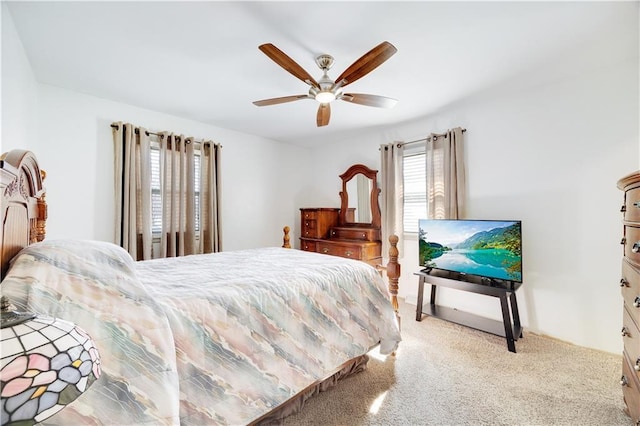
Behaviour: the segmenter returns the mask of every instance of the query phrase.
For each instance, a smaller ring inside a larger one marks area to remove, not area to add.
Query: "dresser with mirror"
[[[300,248],[303,250],[344,257],[364,261],[374,266],[380,265],[382,261],[381,250],[381,215],[379,203],[380,190],[377,183],[377,170],[373,170],[361,164],[355,164],[347,169],[340,177],[342,181],[342,189],[340,193],[340,208],[301,208],[301,227]]]

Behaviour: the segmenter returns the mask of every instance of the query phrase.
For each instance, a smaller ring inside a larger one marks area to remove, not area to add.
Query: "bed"
[[[45,422],[53,424],[230,424],[273,424],[302,408],[306,399],[336,383],[341,378],[366,369],[367,353],[376,346],[383,355],[393,353],[401,340],[396,300],[398,275],[397,250],[393,245],[392,262],[386,266],[392,289],[387,289],[379,271],[364,262],[280,247],[270,247],[136,262],[121,248],[105,241],[45,240],[46,204],[42,173],[34,155],[27,151],[10,151],[0,163],[0,190],[2,198],[1,292],[19,309],[72,321],[89,333],[100,351],[102,375],[82,396]],[[2,358],[2,367],[11,360]]]

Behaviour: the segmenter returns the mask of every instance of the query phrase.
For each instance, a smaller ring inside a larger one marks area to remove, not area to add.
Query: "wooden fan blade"
[[[396,99],[381,96],[365,94],[351,93],[346,93],[342,95],[341,100],[357,104],[369,106],[373,107],[386,108],[392,108],[397,103]]]
[[[307,95],[292,95],[294,96],[289,96],[274,98],[266,99],[252,102],[255,106],[266,106],[290,102],[302,99],[312,99]]]
[[[331,112],[330,104],[326,103],[322,104],[320,104],[317,113],[317,127],[320,127],[328,125],[329,123]]]
[[[346,80],[340,85],[343,87],[361,78],[379,66],[397,52],[397,50],[390,42],[385,41],[380,44],[368,52],[356,61],[348,68],[335,80],[337,85],[344,80]]]
[[[315,79],[297,63],[282,51],[272,44],[268,43],[259,46],[259,49],[280,66],[297,78],[310,85],[319,88],[319,85]]]

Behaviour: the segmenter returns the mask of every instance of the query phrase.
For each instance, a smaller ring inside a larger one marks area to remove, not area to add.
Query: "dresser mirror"
[[[377,185],[377,171],[360,164],[357,164],[352,166],[339,177],[342,179],[342,190],[340,193],[341,201],[340,224],[344,226],[355,225],[362,227],[380,228],[380,209],[378,200],[380,191]]]
[[[361,173],[357,173],[352,179],[348,181],[346,186],[349,208],[353,208],[353,221],[357,223],[370,223],[372,219],[370,203],[370,197],[372,185],[372,180]],[[351,216],[347,215],[347,224],[349,221]]]

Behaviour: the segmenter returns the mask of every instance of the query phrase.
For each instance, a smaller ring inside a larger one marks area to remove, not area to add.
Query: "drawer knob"
[[[332,235],[336,235],[336,231],[332,231]]]
[[[634,243],[632,247],[632,252],[637,253],[640,251],[640,241],[638,241]]]
[[[626,205],[622,205],[620,211],[622,212],[626,212]]]
[[[326,254],[329,252],[329,249],[325,247],[325,248],[322,249],[322,252]]]
[[[640,357],[638,357],[634,366],[634,370],[636,371],[640,371]]]
[[[364,238],[366,238],[366,233],[363,233],[362,236]]]
[[[628,282],[625,278],[621,278],[620,283],[620,287],[629,287],[629,283]]]
[[[345,251],[345,255],[348,257],[349,257],[354,253],[351,251]]]
[[[626,244],[626,238],[623,237],[620,242],[621,246],[622,245]]]
[[[640,308],[640,296],[637,296],[634,301],[633,304],[634,307],[636,308]]]
[[[621,387],[622,386],[626,386],[628,385],[628,381],[626,377],[626,376],[623,375],[620,380]]]
[[[622,337],[628,336],[632,336],[631,335],[628,330],[626,326],[623,326],[621,330],[621,333]]]

